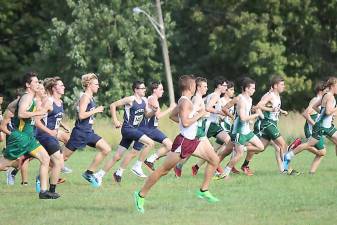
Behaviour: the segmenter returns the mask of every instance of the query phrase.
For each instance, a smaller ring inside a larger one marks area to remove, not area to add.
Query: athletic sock
[[[139,190],[138,195],[140,198],[144,198],[143,195],[142,197]]]
[[[124,169],[123,168],[120,168],[116,171],[116,175],[121,176],[123,175]]]
[[[147,159],[145,160],[152,163],[153,163],[158,159],[158,155],[155,153],[153,154]]]
[[[249,165],[249,161],[247,160],[246,159],[242,165],[242,167],[247,167]]]
[[[227,165],[224,169],[224,173],[227,177],[230,173],[231,171],[231,168],[228,166]]]
[[[195,164],[194,166],[198,171],[199,167],[198,164]]]
[[[101,169],[101,171],[100,169],[97,173],[96,172],[97,176],[102,177],[107,173],[105,171]]]
[[[205,189],[207,190],[202,190],[200,187],[200,192],[205,192],[209,190]]]
[[[85,174],[86,173],[92,175],[93,173],[94,172],[90,170],[86,170]]]
[[[54,193],[56,188],[56,184],[50,184],[50,186],[49,191]]]

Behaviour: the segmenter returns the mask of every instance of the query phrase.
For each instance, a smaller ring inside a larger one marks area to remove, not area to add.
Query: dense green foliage
[[[288,89],[284,99],[285,108],[300,110],[307,103],[302,99],[308,99],[312,94],[311,90],[315,81],[336,73],[337,63],[337,0],[324,1],[312,0],[235,0],[198,1],[186,0],[163,1],[162,6],[168,41],[174,81],[182,74],[191,73],[204,76],[211,79],[217,76],[224,76],[229,79],[234,80],[243,75],[248,75],[256,79],[258,86],[256,98],[268,89],[268,78],[273,74],[280,74],[286,78]],[[136,79],[142,79],[148,82],[154,79],[165,79],[159,38],[151,25],[144,15],[136,15],[132,13],[133,7],[140,6],[152,15],[156,15],[155,5],[154,1],[92,0],[67,0],[53,1],[31,0],[19,1],[3,0],[0,4],[0,62],[0,91],[9,97],[18,86],[19,77],[28,69],[36,70],[43,78],[49,75],[60,75],[68,87],[66,102],[70,105],[80,89],[79,76],[87,72],[94,72],[100,74],[101,90],[98,99],[100,103],[105,104],[130,93],[130,82]]]

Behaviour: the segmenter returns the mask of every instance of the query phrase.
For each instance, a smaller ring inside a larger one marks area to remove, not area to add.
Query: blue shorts
[[[59,142],[57,138],[49,135],[43,135],[39,136],[41,135],[37,136],[37,139],[44,148],[45,148],[49,155],[53,155],[56,152],[60,150],[61,150],[61,148],[59,144]]]
[[[152,128],[147,127],[144,127],[140,128],[146,135],[154,141],[160,143],[162,143],[167,137],[166,135],[157,128],[156,127]]]
[[[72,151],[76,151],[78,149],[86,147],[87,145],[91,147],[96,147],[96,143],[102,138],[96,134],[95,134],[93,130],[90,132],[85,132],[75,128],[72,131],[70,138],[66,145],[67,148]]]
[[[123,126],[121,130],[122,138],[122,139],[119,145],[127,149],[129,148],[133,141],[134,142],[135,142],[133,146],[134,149],[137,150],[141,150],[143,146],[143,144],[138,141],[145,133],[139,128],[124,127]]]

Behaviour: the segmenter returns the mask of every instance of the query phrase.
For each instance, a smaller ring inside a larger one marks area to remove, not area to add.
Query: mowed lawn
[[[31,162],[30,170],[29,185],[25,187],[21,187],[19,173],[15,186],[7,186],[4,172],[0,173],[0,223],[5,225],[14,224],[129,224],[154,224],[158,225],[167,224],[197,225],[216,224],[337,224],[337,178],[337,159],[334,146],[329,145],[327,154],[315,175],[309,175],[308,171],[313,155],[305,152],[294,159],[292,166],[304,174],[294,177],[279,174],[274,157],[274,151],[270,148],[254,158],[251,167],[255,172],[255,176],[233,175],[229,181],[212,181],[210,188],[213,194],[219,198],[220,202],[212,204],[197,198],[195,194],[203,178],[203,170],[195,177],[191,176],[191,165],[197,160],[193,158],[185,165],[182,177],[178,179],[174,177],[173,172],[159,181],[146,198],[145,207],[145,214],[139,214],[135,209],[132,194],[142,186],[145,181],[135,176],[129,169],[125,171],[121,185],[114,183],[111,175],[119,166],[114,166],[110,173],[106,176],[101,188],[97,189],[92,188],[81,176],[93,158],[95,152],[89,148],[75,153],[66,164],[73,169],[73,173],[61,175],[66,179],[66,183],[59,185],[56,190],[63,196],[56,200],[40,200],[34,190],[34,178],[38,170],[38,164],[36,160]],[[116,144],[119,138],[118,131],[114,130],[111,136],[109,121],[98,121],[99,131],[110,143]],[[172,135],[175,131],[168,131]]]

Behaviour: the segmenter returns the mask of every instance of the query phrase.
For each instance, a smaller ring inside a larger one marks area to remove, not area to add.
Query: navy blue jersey
[[[141,104],[134,100],[131,105],[125,105],[124,114],[124,120],[123,127],[128,127],[135,128],[140,126],[144,126],[146,123],[144,117],[146,102],[145,98],[142,98]]]
[[[94,115],[92,115],[89,117],[85,119],[81,120],[78,115],[79,111],[79,106],[77,106],[77,118],[75,124],[75,128],[79,129],[83,131],[92,131],[92,126],[94,122]],[[90,101],[87,106],[86,111],[87,112],[88,112],[95,109],[96,105],[92,97],[90,100]]]
[[[56,104],[51,98],[51,101],[53,101],[53,105],[52,103],[53,108],[43,119],[43,123],[48,129],[53,130],[57,130],[63,117],[64,112],[63,103],[59,106]],[[38,129],[37,131],[37,135],[43,135],[44,132],[42,130]]]

